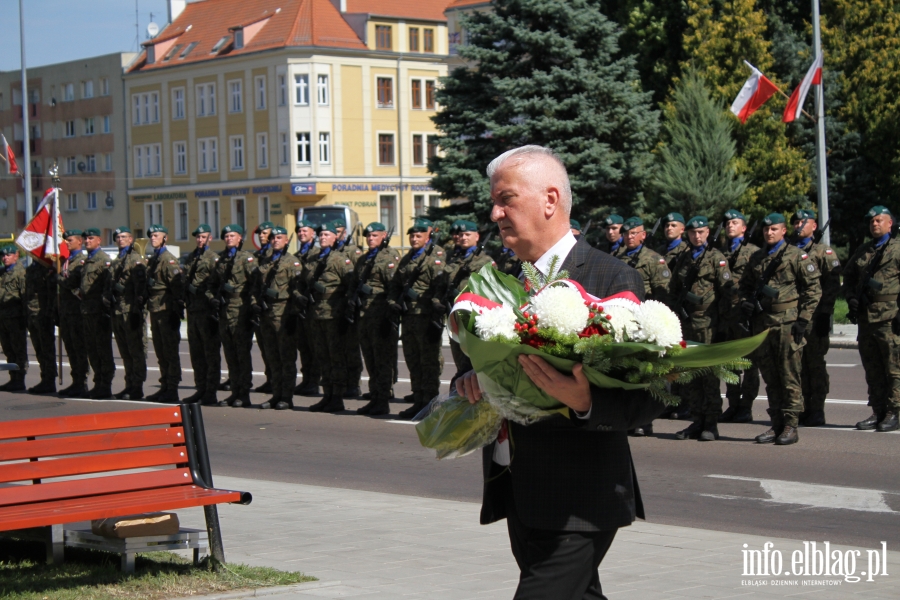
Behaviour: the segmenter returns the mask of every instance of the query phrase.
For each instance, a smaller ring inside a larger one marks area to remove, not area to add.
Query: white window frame
[[[85,172],[90,173],[94,173],[97,171],[96,164],[96,155],[86,155],[85,158],[86,167]]]
[[[144,217],[145,221],[144,230],[145,232],[151,225],[158,224],[163,224],[163,202],[147,202],[144,206]]]
[[[375,104],[376,108],[386,110],[394,110],[397,106],[398,102],[397,95],[397,88],[395,78],[391,75],[384,75],[378,74],[375,78]],[[379,79],[391,80],[391,100],[389,104],[380,102],[378,96],[379,91],[378,88],[378,81]]]
[[[281,133],[281,165],[289,165],[290,163],[291,150],[290,143],[290,138],[288,133]]]
[[[77,160],[75,156],[71,156],[66,158],[66,174],[72,175],[77,173]]]
[[[329,78],[328,74],[317,74],[317,104],[320,106],[325,106],[329,105]]]
[[[257,168],[262,169],[266,169],[269,167],[268,160],[269,156],[268,137],[267,133],[263,132],[256,134],[257,142],[256,148],[257,164]]]
[[[134,146],[134,178],[160,177],[162,173],[161,154],[161,145],[157,143],[153,144],[138,145]]]
[[[111,121],[109,115],[105,115],[103,118],[102,133],[107,134],[111,133]]]
[[[412,166],[421,167],[427,165],[427,148],[426,144],[427,140],[427,135],[423,133],[414,133],[411,135],[410,154],[410,159]],[[415,149],[416,141],[417,137],[420,141],[421,145],[421,152],[422,162],[416,162]]]
[[[216,84],[212,82],[196,85],[197,103],[196,109],[198,117],[216,116]]]
[[[247,229],[246,222],[247,224],[247,207],[246,198],[242,196],[232,197],[231,202],[231,206],[232,222],[238,224],[246,231]],[[238,216],[239,213],[238,208],[239,202],[243,209],[240,219]]]
[[[214,198],[212,199],[201,199],[198,204],[199,210],[199,215],[200,223],[205,223],[210,226],[212,235],[210,239],[219,239],[220,230],[219,221],[220,223],[219,203],[219,199]]]
[[[185,87],[177,87],[172,89],[172,103],[173,107],[172,116],[172,120],[180,120],[185,119]]]
[[[135,127],[141,124],[140,110],[141,102],[140,95],[135,93],[132,97],[133,100],[132,105],[132,123]]]
[[[308,106],[310,98],[309,79],[309,73],[299,73],[294,75],[294,105],[299,106]]]
[[[296,147],[295,160],[296,164],[305,165],[311,164],[311,136],[310,132],[295,132]],[[301,136],[305,136],[305,138],[301,140]],[[302,159],[305,155],[305,160]]]
[[[104,155],[105,161],[104,170],[107,172],[111,172],[113,169],[112,160],[112,156],[114,156],[110,153],[108,153]]]
[[[135,145],[133,149],[133,177],[136,179],[144,177],[144,146],[140,145]]]
[[[385,227],[389,229],[396,228],[397,221],[398,201],[398,194],[378,194],[378,214],[380,222],[385,225]],[[393,198],[393,205],[389,218],[385,219],[382,203],[385,198]]]
[[[230,162],[230,171],[243,171],[245,168],[244,135],[229,136]]]
[[[75,100],[74,93],[74,83],[66,83],[62,85],[63,95],[63,101],[69,102]]]
[[[90,192],[86,192],[86,199],[85,210],[93,211],[98,209],[97,198],[97,192],[93,191],[88,191]]]
[[[201,138],[197,140],[198,148],[198,173],[214,173],[218,171],[217,142],[217,137],[211,137],[207,138]]]
[[[86,80],[82,82],[82,99],[89,99],[94,97],[93,80]]]
[[[398,165],[397,135],[395,131],[376,131],[375,140],[375,148],[376,162],[377,166],[393,167]],[[392,162],[386,163],[381,162],[380,147],[380,137],[383,135],[389,135],[393,138],[392,153]]]
[[[90,136],[94,135],[95,131],[94,122],[94,117],[88,117],[83,119],[83,136]]]
[[[234,114],[243,112],[243,103],[242,80],[231,80],[228,82],[229,100],[229,113]]]
[[[177,141],[173,143],[173,172],[177,175],[183,175],[187,173],[187,143],[184,141]]]
[[[78,210],[78,202],[77,193],[72,192],[67,195],[67,205],[66,210],[69,212],[74,212]]]
[[[175,239],[179,241],[184,241],[188,239],[189,219],[188,201],[177,201],[174,203],[175,213],[175,222],[174,220]]]
[[[320,132],[318,135],[318,150],[319,164],[331,164],[331,140],[329,132]]]
[[[279,97],[279,106],[285,106],[287,103],[287,76],[282,74],[283,75],[278,75]]]
[[[110,95],[109,80],[108,78],[100,78],[100,96],[106,96]]]
[[[271,206],[269,196],[260,196],[258,199],[259,219],[261,222],[270,221],[271,213]]]
[[[70,138],[75,137],[76,133],[76,128],[74,120],[68,120],[64,122],[65,129],[64,138]]]
[[[256,110],[265,110],[267,107],[267,99],[266,78],[265,74],[260,76],[256,76],[254,80],[255,98],[256,101],[255,106]]]

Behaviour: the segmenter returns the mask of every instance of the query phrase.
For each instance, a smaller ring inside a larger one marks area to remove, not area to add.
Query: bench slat
[[[180,424],[182,420],[182,410],[177,406],[141,410],[34,419],[28,420],[8,421],[0,423],[0,440],[17,439],[49,435],[151,426],[153,425]]]
[[[184,444],[184,433],[182,427],[167,427],[165,428],[71,436],[54,438],[44,438],[29,441],[0,443],[0,461],[5,461],[79,454],[95,452],[120,450],[155,446]]]
[[[192,479],[188,468],[169,469],[100,477],[53,482],[36,485],[26,484],[0,488],[0,507],[67,499],[121,492],[144,490],[190,484]]]
[[[210,490],[191,485],[77,499],[56,501],[37,504],[0,508],[0,531],[5,531],[57,524],[116,517],[214,504],[242,502],[242,492],[216,489]]]
[[[118,452],[77,457],[0,465],[0,483],[79,475],[158,466],[187,464],[188,460],[185,446],[159,449]]]

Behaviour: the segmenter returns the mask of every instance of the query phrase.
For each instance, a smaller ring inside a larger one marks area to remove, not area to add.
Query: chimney
[[[168,0],[168,20],[171,24],[184,10],[186,8],[187,0]]]

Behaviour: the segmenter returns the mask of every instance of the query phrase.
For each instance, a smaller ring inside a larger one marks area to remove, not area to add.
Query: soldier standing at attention
[[[53,267],[36,259],[26,268],[25,297],[27,316],[27,325],[36,357],[39,363],[41,380],[39,384],[27,390],[32,394],[40,394],[55,393],[57,372],[54,327],[57,315],[57,296],[55,271]]]
[[[684,339],[704,343],[720,342],[725,338],[724,330],[730,306],[720,300],[728,295],[733,284],[732,276],[724,256],[710,244],[708,238],[710,232],[707,217],[695,216],[689,220],[686,226],[689,246],[677,260],[673,274],[672,293],[674,310],[681,320]],[[719,438],[717,423],[722,411],[719,378],[709,374],[700,376],[680,386],[682,398],[690,407],[693,423],[687,428],[675,434],[677,439],[698,439],[702,441],[712,441]]]
[[[361,393],[360,385],[363,366],[360,343],[356,327],[350,327],[344,328],[346,321],[340,323],[342,329],[340,334],[346,345],[347,386],[343,397],[359,397]],[[335,249],[343,253],[351,265],[355,265],[364,252],[356,245],[351,243],[352,239],[344,221],[336,220],[338,240],[335,245]]]
[[[390,400],[394,399],[392,386],[395,380],[396,363],[394,359],[399,338],[389,319],[388,293],[400,261],[400,255],[390,246],[384,224],[375,221],[368,225],[364,231],[368,251],[357,260],[350,283],[348,309],[356,325],[365,365],[369,375],[369,402],[357,410],[357,414],[376,416],[390,413]]]
[[[268,221],[260,223],[256,230],[259,237],[260,247],[254,254],[257,263],[257,267],[260,268],[269,260],[272,254],[272,233],[274,226],[273,222]],[[257,331],[257,342],[264,365],[265,382],[252,391],[259,393],[272,393],[271,370],[268,355],[269,349],[262,343]],[[258,289],[261,284],[256,280],[253,285],[253,289]]]
[[[522,269],[522,262],[516,255],[514,251],[505,247],[501,247],[495,258],[497,269],[506,274],[511,275],[517,278],[521,275]]]
[[[25,295],[25,268],[19,263],[18,247],[12,244],[8,244],[0,248],[0,258],[2,258],[3,268],[0,278],[0,344],[8,362],[17,364],[19,368],[15,371],[10,371],[10,379],[6,384],[0,385],[0,391],[18,392],[26,390],[25,378],[28,367],[27,348],[27,334],[24,299]]]
[[[107,293],[112,273],[110,269],[111,258],[100,249],[101,241],[101,234],[98,228],[89,228],[84,231],[84,244],[87,256],[82,268],[81,283],[81,308],[84,321],[84,345],[93,374],[93,387],[89,394],[91,399],[108,399],[112,397],[111,384],[116,369],[112,349],[112,320],[109,314],[113,304]]]
[[[303,271],[296,294],[298,320],[296,336],[297,349],[300,355],[302,380],[292,392],[296,395],[312,396],[319,393],[321,374],[313,343],[313,335],[308,314],[308,305],[309,291],[307,287],[307,277],[311,277],[319,250],[315,244],[316,238],[315,227],[310,221],[302,220],[296,225],[296,233],[298,237],[298,251],[294,254],[299,260]]]
[[[110,304],[112,329],[125,371],[125,388],[114,396],[118,399],[137,400],[143,398],[143,387],[146,377],[147,339],[145,305],[147,297],[147,279],[146,260],[134,245],[133,235],[128,227],[120,227],[113,232],[119,249],[119,254],[112,264],[105,298]]]
[[[724,230],[726,238],[723,254],[728,260],[734,283],[731,294],[723,297],[721,301],[730,307],[729,315],[725,322],[727,340],[737,340],[748,336],[749,332],[742,327],[744,319],[740,309],[739,284],[750,258],[759,248],[746,239],[746,217],[734,208],[725,212]],[[729,406],[719,418],[719,422],[749,423],[753,421],[752,405],[758,394],[760,384],[758,367],[754,364],[751,368],[741,371],[741,384],[726,384],[726,394]]]
[[[672,212],[662,217],[663,234],[666,241],[660,247],[656,248],[656,252],[665,258],[670,271],[673,271],[677,257],[689,247],[682,237],[685,230],[685,219],[680,213]]]
[[[146,400],[178,403],[178,386],[181,380],[181,367],[179,349],[181,339],[180,328],[184,313],[184,277],[176,258],[166,247],[168,229],[158,224],[147,228],[153,252],[148,262],[147,274],[148,278],[148,306],[150,317],[152,341],[160,369],[160,390],[148,396]]]
[[[82,346],[84,340],[83,319],[81,312],[80,285],[81,272],[87,256],[83,249],[83,231],[75,229],[65,231],[63,235],[69,250],[69,256],[63,266],[58,283],[61,289],[59,334],[64,343],[70,367],[72,382],[70,386],[59,391],[59,395],[77,398],[87,396],[87,378],[89,367],[87,356]]]
[[[389,295],[389,308],[395,313],[394,322],[402,318],[401,338],[405,360],[409,369],[413,396],[413,405],[399,413],[399,418],[410,420],[440,392],[440,378],[443,367],[443,357],[441,351],[443,328],[439,320],[440,315],[435,315],[434,299],[443,297],[443,273],[445,258],[444,251],[430,242],[434,224],[429,220],[419,217],[408,230],[410,250],[401,260],[397,270],[392,291]]]
[[[221,343],[217,324],[209,318],[211,307],[207,296],[211,275],[215,268],[217,256],[208,246],[211,235],[211,229],[208,224],[201,224],[192,232],[196,242],[196,248],[189,256],[185,264],[185,283],[189,350],[194,377],[196,392],[183,401],[188,402],[200,402],[205,405],[217,404],[216,393],[221,373]]]
[[[806,331],[821,296],[820,273],[814,261],[805,253],[785,240],[786,228],[784,216],[773,212],[762,221],[765,246],[752,255],[741,282],[740,291],[742,311],[750,323],[753,335],[769,328],[767,337],[754,353],[753,357],[765,381],[772,424],[770,429],[755,438],[758,443],[794,444],[798,441],[798,418],[803,408],[801,381],[802,355]]]
[[[825,425],[824,407],[830,384],[825,358],[830,346],[831,317],[833,313],[835,302],[841,288],[841,264],[832,248],[814,241],[814,234],[818,227],[815,211],[800,209],[792,216],[792,225],[794,229],[794,244],[816,264],[820,274],[821,297],[813,315],[812,321],[806,332],[806,343],[802,355],[801,386],[804,402],[804,409],[799,418],[799,425],[809,427]]]
[[[301,262],[287,251],[288,237],[286,229],[273,226],[271,239],[272,251],[267,258],[266,265],[259,267],[260,286],[258,300],[262,310],[259,334],[260,341],[267,347],[272,373],[272,398],[260,405],[261,409],[287,410],[293,407],[293,394],[297,371],[296,364],[297,348],[295,339],[297,319],[292,300],[302,272]]]
[[[348,373],[346,343],[341,334],[341,330],[346,331],[347,290],[353,267],[351,259],[337,248],[339,222],[330,222],[319,226],[319,243],[321,249],[309,285],[312,294],[311,313],[315,344],[318,351],[322,373],[323,398],[308,408],[313,412],[339,412],[344,410],[344,395],[346,388],[352,386]]]
[[[597,249],[617,257],[619,253],[624,253],[624,241],[621,230],[624,221],[622,216],[615,214],[610,214],[603,222],[605,226],[605,239],[598,244]]]
[[[251,405],[249,394],[252,384],[252,362],[251,353],[252,339],[251,310],[257,303],[251,292],[252,277],[256,268],[256,261],[252,253],[238,249],[242,244],[243,228],[235,223],[223,227],[222,234],[226,247],[219,255],[206,293],[214,314],[218,316],[219,333],[229,372],[232,394],[224,400],[218,402],[218,406],[247,407]]]
[[[843,295],[847,300],[849,309],[848,318],[859,326],[858,339],[860,356],[865,372],[872,415],[856,424],[857,429],[885,432],[897,430],[900,422],[900,366],[898,351],[900,344],[900,317],[897,300],[900,289],[900,242],[892,235],[893,217],[887,208],[881,205],[872,207],[866,216],[872,241],[859,247],[848,262],[844,274]]]

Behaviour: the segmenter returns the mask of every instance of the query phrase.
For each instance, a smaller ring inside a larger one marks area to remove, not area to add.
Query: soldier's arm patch
[[[663,278],[669,278],[670,276],[671,275],[669,270],[667,269],[663,269],[661,273]]]
[[[387,267],[392,269],[395,268],[395,264],[393,263],[389,263],[387,266]]]
[[[832,249],[828,248],[827,250],[826,248],[825,254],[829,255],[834,253],[833,252]]]
[[[349,259],[345,259],[345,264],[351,264],[351,260]]]
[[[442,261],[437,259],[435,261],[436,266],[437,265],[443,264],[442,263]]]
[[[660,258],[659,260],[659,264],[666,264],[666,262],[664,258]]]
[[[722,275],[723,279],[727,280],[731,279],[731,275],[730,272],[726,272]]]
[[[801,260],[806,260],[808,258],[808,254],[805,253],[801,255]]]
[[[177,262],[174,260],[169,260],[169,264],[174,264]]]
[[[806,266],[807,271],[811,273],[815,271],[815,265],[811,263]]]
[[[106,260],[105,264],[107,267],[111,265],[111,262],[107,261]]]
[[[247,262],[253,262],[254,258],[251,256],[249,256],[247,260]]]
[[[721,261],[719,261],[719,266],[722,267],[726,266],[727,262],[728,261],[723,260]]]
[[[834,267],[838,267],[840,264],[838,260],[834,260],[832,263],[833,268]]]

